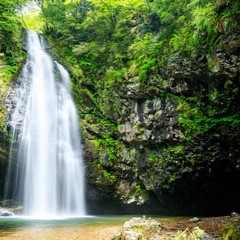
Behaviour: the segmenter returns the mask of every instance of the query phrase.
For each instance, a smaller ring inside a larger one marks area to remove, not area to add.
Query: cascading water
[[[81,216],[85,215],[84,193],[84,174],[77,113],[70,91],[68,72],[59,64],[52,59],[45,51],[46,45],[43,38],[39,37],[33,30],[27,30],[27,44],[28,58],[23,68],[19,78],[19,86],[12,92],[15,97],[15,105],[10,117],[10,125],[12,129],[13,137],[10,154],[9,165],[6,182],[5,191],[5,199],[13,199],[18,202],[22,202],[24,207],[24,215],[39,218],[44,218],[62,216]]]

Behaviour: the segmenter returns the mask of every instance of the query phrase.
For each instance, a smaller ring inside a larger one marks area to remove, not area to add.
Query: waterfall
[[[47,46],[43,38],[39,36],[32,30],[27,30],[27,45],[28,57],[20,75],[18,81],[18,87],[11,92],[16,101],[8,105],[15,105],[14,110],[10,111],[10,124],[12,131],[12,139],[5,190],[5,199],[12,199],[23,204],[24,210],[24,215],[39,218],[44,218],[60,216],[85,216],[84,191],[84,170],[82,157],[78,118],[76,108],[70,92],[70,80],[68,72],[58,63],[51,58],[46,51]]]

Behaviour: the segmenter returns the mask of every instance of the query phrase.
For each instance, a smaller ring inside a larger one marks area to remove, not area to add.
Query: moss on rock
[[[237,221],[233,221],[232,224],[228,225],[224,230],[222,236],[222,240],[236,240],[240,239],[240,222],[238,219]]]

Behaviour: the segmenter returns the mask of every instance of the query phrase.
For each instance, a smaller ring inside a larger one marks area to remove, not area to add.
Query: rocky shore
[[[14,228],[9,228],[1,227],[0,232],[0,240],[24,240],[28,239],[39,240],[45,239],[54,240],[64,239],[65,240],[75,239],[80,240],[155,240],[240,240],[240,216],[222,216],[220,217],[205,217],[163,218],[136,217],[122,221],[97,222],[90,224],[80,224],[65,226],[53,227],[49,226],[45,227],[43,225]]]
[[[221,217],[197,218],[198,217],[191,218],[187,220],[174,222],[161,222],[154,220],[150,218],[133,218],[125,223],[119,235],[111,239],[114,240],[155,240],[161,239],[170,240],[232,240],[236,240],[240,239],[240,216],[223,216]]]

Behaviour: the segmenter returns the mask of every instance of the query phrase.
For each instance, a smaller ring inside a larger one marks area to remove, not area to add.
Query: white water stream
[[[13,138],[10,155],[5,191],[5,199],[12,199],[23,204],[25,215],[37,218],[51,218],[63,216],[83,216],[87,213],[85,212],[84,193],[84,170],[81,149],[77,112],[71,95],[69,83],[69,74],[63,67],[52,59],[46,52],[46,45],[44,39],[39,36],[33,31],[27,29],[27,44],[28,58],[23,68],[19,79],[20,83],[19,88],[14,91],[17,99],[15,108],[11,115],[11,125],[13,134]]]

